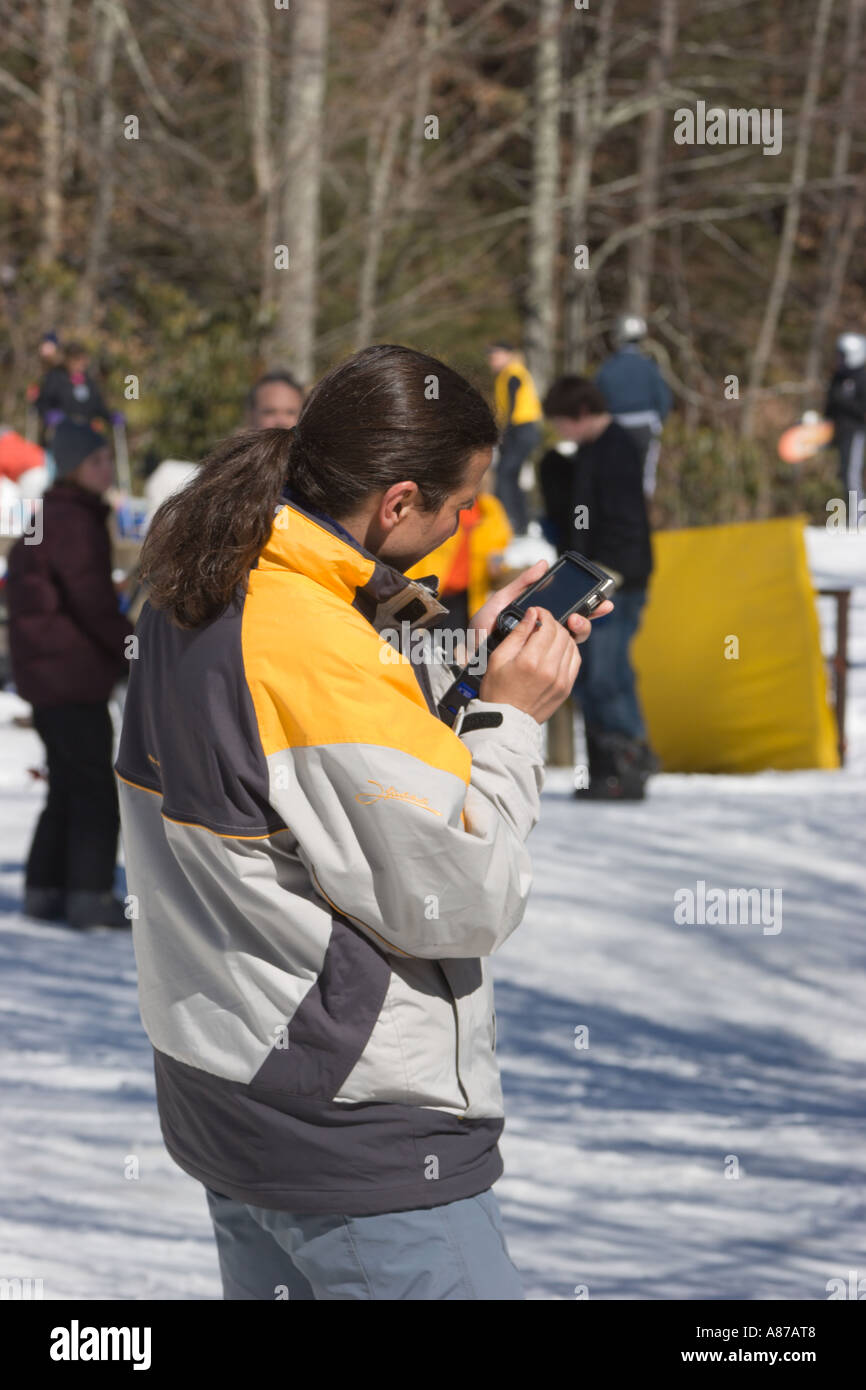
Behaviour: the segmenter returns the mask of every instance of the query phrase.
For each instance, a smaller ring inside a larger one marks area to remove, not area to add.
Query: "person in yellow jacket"
[[[512,531],[503,504],[490,492],[480,491],[472,506],[459,512],[458,530],[438,548],[407,572],[407,577],[416,579],[435,574],[439,581],[439,601],[446,607],[455,629],[467,630],[470,617],[487,599],[491,591],[491,582],[501,564],[501,558],[512,538]]]
[[[503,503],[514,531],[519,535],[527,532],[528,517],[525,495],[518,479],[522,466],[541,440],[543,411],[533,379],[521,356],[512,345],[499,342],[490,345],[487,355],[488,364],[495,375],[494,391],[497,422],[502,433],[497,471],[496,495]]]

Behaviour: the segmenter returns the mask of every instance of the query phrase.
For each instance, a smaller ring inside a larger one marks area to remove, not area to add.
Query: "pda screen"
[[[599,583],[599,578],[567,558],[562,565],[549,571],[538,585],[531,590],[530,596],[522,596],[515,602],[514,607],[525,608],[529,606],[545,607],[558,618],[569,611]]]

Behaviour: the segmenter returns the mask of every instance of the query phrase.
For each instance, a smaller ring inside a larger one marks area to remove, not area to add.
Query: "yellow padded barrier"
[[[838,768],[835,716],[829,702],[816,604],[805,551],[804,516],[654,533],[655,567],[640,629],[631,648],[650,739],[666,771],[745,773],[763,769]]]

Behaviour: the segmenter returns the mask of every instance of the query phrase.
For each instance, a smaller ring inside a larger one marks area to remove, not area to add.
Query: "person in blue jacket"
[[[643,486],[648,498],[654,494],[662,425],[672,406],[672,394],[656,363],[640,350],[639,344],[646,335],[648,326],[640,315],[624,315],[618,320],[616,332],[617,349],[601,366],[595,380],[615,421],[629,432],[640,450],[643,461]]]

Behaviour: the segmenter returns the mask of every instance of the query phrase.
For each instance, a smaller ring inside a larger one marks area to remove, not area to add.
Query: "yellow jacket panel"
[[[538,421],[542,418],[543,412],[533,379],[527,367],[517,359],[512,359],[498,374],[495,380],[494,388],[497,419],[501,428],[505,428],[509,424],[516,425]],[[518,378],[520,384],[515,397],[513,410],[510,410],[508,382],[514,377]]]

